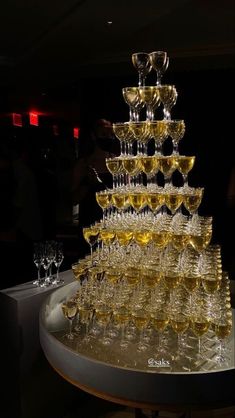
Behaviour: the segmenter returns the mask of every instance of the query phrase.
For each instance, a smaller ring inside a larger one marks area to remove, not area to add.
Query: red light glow
[[[79,138],[79,133],[80,129],[78,127],[74,127],[73,132],[73,137],[77,139]]]
[[[12,113],[12,120],[13,126],[23,127],[22,126],[22,115],[17,113]]]
[[[29,115],[29,121],[30,125],[37,126],[39,125],[38,120],[38,114],[34,112],[30,112]]]

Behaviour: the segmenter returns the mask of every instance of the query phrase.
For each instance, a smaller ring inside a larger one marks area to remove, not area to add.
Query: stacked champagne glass
[[[131,60],[139,75],[138,86],[122,88],[123,97],[129,108],[129,121],[113,123],[113,132],[120,142],[120,155],[106,160],[107,167],[113,177],[113,187],[96,193],[97,204],[103,209],[103,219],[83,229],[84,237],[91,249],[90,255],[72,265],[74,277],[81,283],[77,293],[63,303],[63,312],[70,322],[70,331],[64,338],[75,340],[80,351],[96,347],[96,355],[107,360],[111,352],[117,355],[112,361],[126,366],[145,367],[161,367],[161,371],[179,371],[204,370],[228,366],[231,359],[227,342],[231,339],[232,315],[228,274],[222,270],[221,250],[219,245],[211,244],[212,234],[212,218],[199,215],[198,211],[203,197],[204,188],[189,186],[188,176],[195,163],[195,155],[180,155],[179,144],[185,133],[185,123],[183,119],[171,119],[171,111],[177,100],[177,90],[174,85],[162,84],[162,78],[169,65],[169,58],[164,51],[134,53]],[[146,85],[146,79],[151,70],[156,72],[157,80],[154,86]],[[172,174],[177,171],[182,175],[182,187],[175,187]],[[172,154],[164,155],[164,142],[169,137],[172,142]],[[152,154],[149,145],[150,140],[154,145]],[[165,181],[160,186],[159,178]],[[73,330],[71,324],[75,318]]]

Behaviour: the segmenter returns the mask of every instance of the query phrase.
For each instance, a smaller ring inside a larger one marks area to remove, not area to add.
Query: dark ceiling
[[[166,50],[175,69],[184,68],[222,68],[235,66],[235,5],[233,0],[147,0],[143,1],[135,0],[5,0],[0,7],[0,85],[5,86],[13,86],[19,83],[26,85],[37,85],[45,88],[55,85],[76,83],[87,77],[112,76],[134,72],[130,57],[133,52],[141,51]]]

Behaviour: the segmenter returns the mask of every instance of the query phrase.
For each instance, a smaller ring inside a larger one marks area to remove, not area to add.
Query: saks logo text
[[[148,366],[151,367],[155,368],[162,367],[170,367],[170,362],[168,360],[164,360],[163,357],[161,360],[157,360],[152,358],[149,358],[148,361]]]

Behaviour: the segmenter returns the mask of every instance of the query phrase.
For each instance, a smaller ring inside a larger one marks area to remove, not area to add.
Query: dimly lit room
[[[235,418],[235,313],[235,256],[234,251],[235,217],[235,167],[233,129],[233,110],[235,55],[235,1],[151,0],[109,0],[25,1],[7,0],[0,5],[0,262],[1,356],[2,395],[0,406],[1,418]]]

